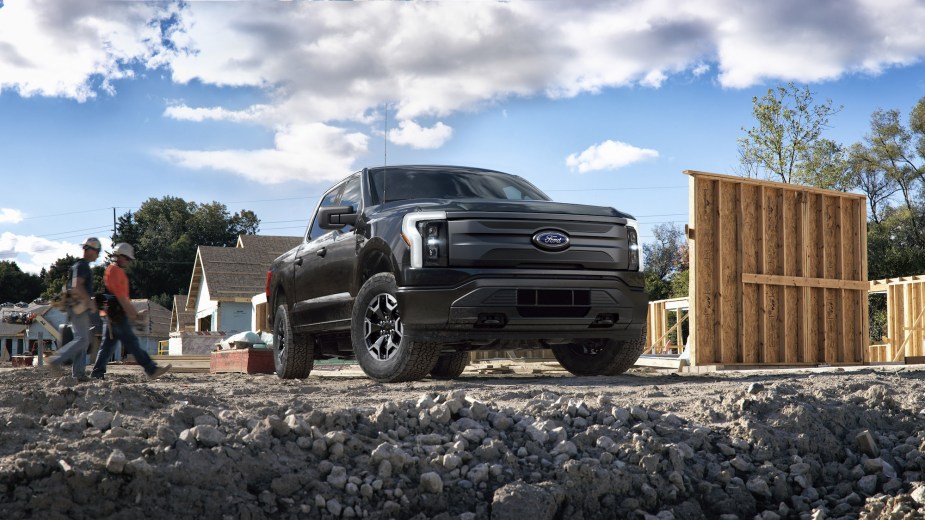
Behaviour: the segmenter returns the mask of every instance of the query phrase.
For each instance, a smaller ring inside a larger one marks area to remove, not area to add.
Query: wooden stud
[[[840,235],[837,231],[837,201],[832,197],[823,197],[825,234],[823,238],[825,243],[824,254],[824,278],[835,279],[837,275],[837,240]],[[824,302],[825,310],[824,321],[825,325],[824,346],[824,351],[821,357],[825,363],[832,364],[837,363],[838,329],[838,313],[836,309],[838,292],[832,289],[826,289]]]
[[[764,187],[765,194],[764,199],[764,233],[766,237],[763,275],[783,275],[781,249],[782,245],[781,232],[781,204],[782,193],[780,188]],[[783,337],[783,326],[781,310],[782,288],[778,286],[765,286],[765,349],[761,361],[765,363],[774,363],[781,362],[780,348]]]
[[[742,247],[742,272],[757,272],[761,256],[760,251],[760,195],[761,191],[758,186],[743,184],[741,201],[742,223]],[[761,345],[759,329],[759,286],[754,284],[746,284],[742,283],[742,330],[740,343],[742,350],[743,363],[753,364],[758,362],[758,354]]]
[[[691,174],[688,179],[688,190],[689,226],[694,224],[694,229],[688,229],[689,279],[689,313],[690,311],[688,345],[689,361],[692,367],[700,365],[697,344],[697,330],[700,325],[697,319],[697,288],[699,284],[699,277],[697,273],[699,266],[697,259],[699,252],[699,245],[696,240],[697,204],[697,195],[701,181]]]
[[[720,356],[719,360],[723,363],[735,363],[741,361],[738,355],[737,333],[740,286],[741,288],[739,268],[737,215],[738,201],[736,190],[737,185],[729,182],[718,182],[719,193],[718,222],[719,228],[718,255],[715,259],[719,264],[718,290],[719,304],[718,335]]]
[[[792,191],[783,191],[783,245],[783,276],[799,276],[798,263],[802,256],[801,245],[801,237],[799,231],[800,217],[798,200],[800,193]],[[784,296],[782,306],[784,338],[783,362],[794,363],[799,361],[798,350],[798,343],[802,321],[799,312],[799,302],[801,289],[793,287],[783,287]]]
[[[696,337],[697,341],[697,363],[702,364],[716,364],[715,349],[716,337],[715,332],[717,316],[715,286],[715,242],[714,235],[716,231],[714,215],[716,210],[716,184],[720,181],[708,180],[696,184],[697,192],[695,229],[697,248],[697,284],[694,290],[697,313]]]

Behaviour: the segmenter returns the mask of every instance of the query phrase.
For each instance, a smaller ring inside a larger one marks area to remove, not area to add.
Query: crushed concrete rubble
[[[783,374],[741,372],[703,375],[656,374],[637,370],[612,379],[565,376],[479,376],[468,373],[455,382],[423,381],[405,385],[382,385],[361,377],[311,377],[302,381],[282,381],[274,376],[175,374],[150,382],[137,373],[110,373],[103,382],[79,383],[70,378],[55,379],[31,368],[0,370],[0,518],[242,518],[559,519],[636,518],[647,519],[924,518],[925,507],[925,369],[880,367],[855,370],[795,371]]]

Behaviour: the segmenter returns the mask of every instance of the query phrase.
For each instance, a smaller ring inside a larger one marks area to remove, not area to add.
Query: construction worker
[[[79,380],[87,380],[85,370],[87,362],[87,352],[91,339],[92,315],[98,312],[93,297],[94,292],[90,263],[96,261],[101,251],[101,242],[95,237],[90,237],[82,244],[83,257],[71,266],[68,282],[67,314],[69,325],[73,334],[73,339],[61,347],[54,356],[48,360],[48,371],[57,378],[65,374],[64,362],[72,362],[72,376]]]
[[[132,355],[143,368],[149,378],[156,379],[170,370],[171,365],[159,366],[153,361],[146,351],[141,348],[131,323],[141,317],[129,299],[129,282],[124,270],[135,258],[133,246],[126,243],[119,243],[114,248],[110,265],[105,269],[104,280],[108,301],[103,328],[103,339],[90,377],[104,379],[108,361],[112,355],[117,341],[121,341],[125,352]]]

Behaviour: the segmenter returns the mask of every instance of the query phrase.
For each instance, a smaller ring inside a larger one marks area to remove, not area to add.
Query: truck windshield
[[[378,204],[384,192],[384,202],[389,202],[413,199],[473,199],[518,200],[551,200],[544,193],[519,177],[498,172],[479,170],[452,170],[448,169],[416,170],[397,168],[381,168],[370,171],[370,186],[374,204]]]

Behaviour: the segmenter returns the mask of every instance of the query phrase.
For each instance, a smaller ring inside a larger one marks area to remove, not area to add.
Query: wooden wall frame
[[[869,359],[873,362],[905,362],[911,358],[921,358],[925,355],[925,275],[910,276],[870,281],[869,293],[885,293],[887,297],[887,341],[871,345],[869,351]]]
[[[867,295],[866,201],[864,195],[695,171],[684,171],[689,177],[689,208],[691,365],[778,365],[859,364],[864,363],[868,344]]]

